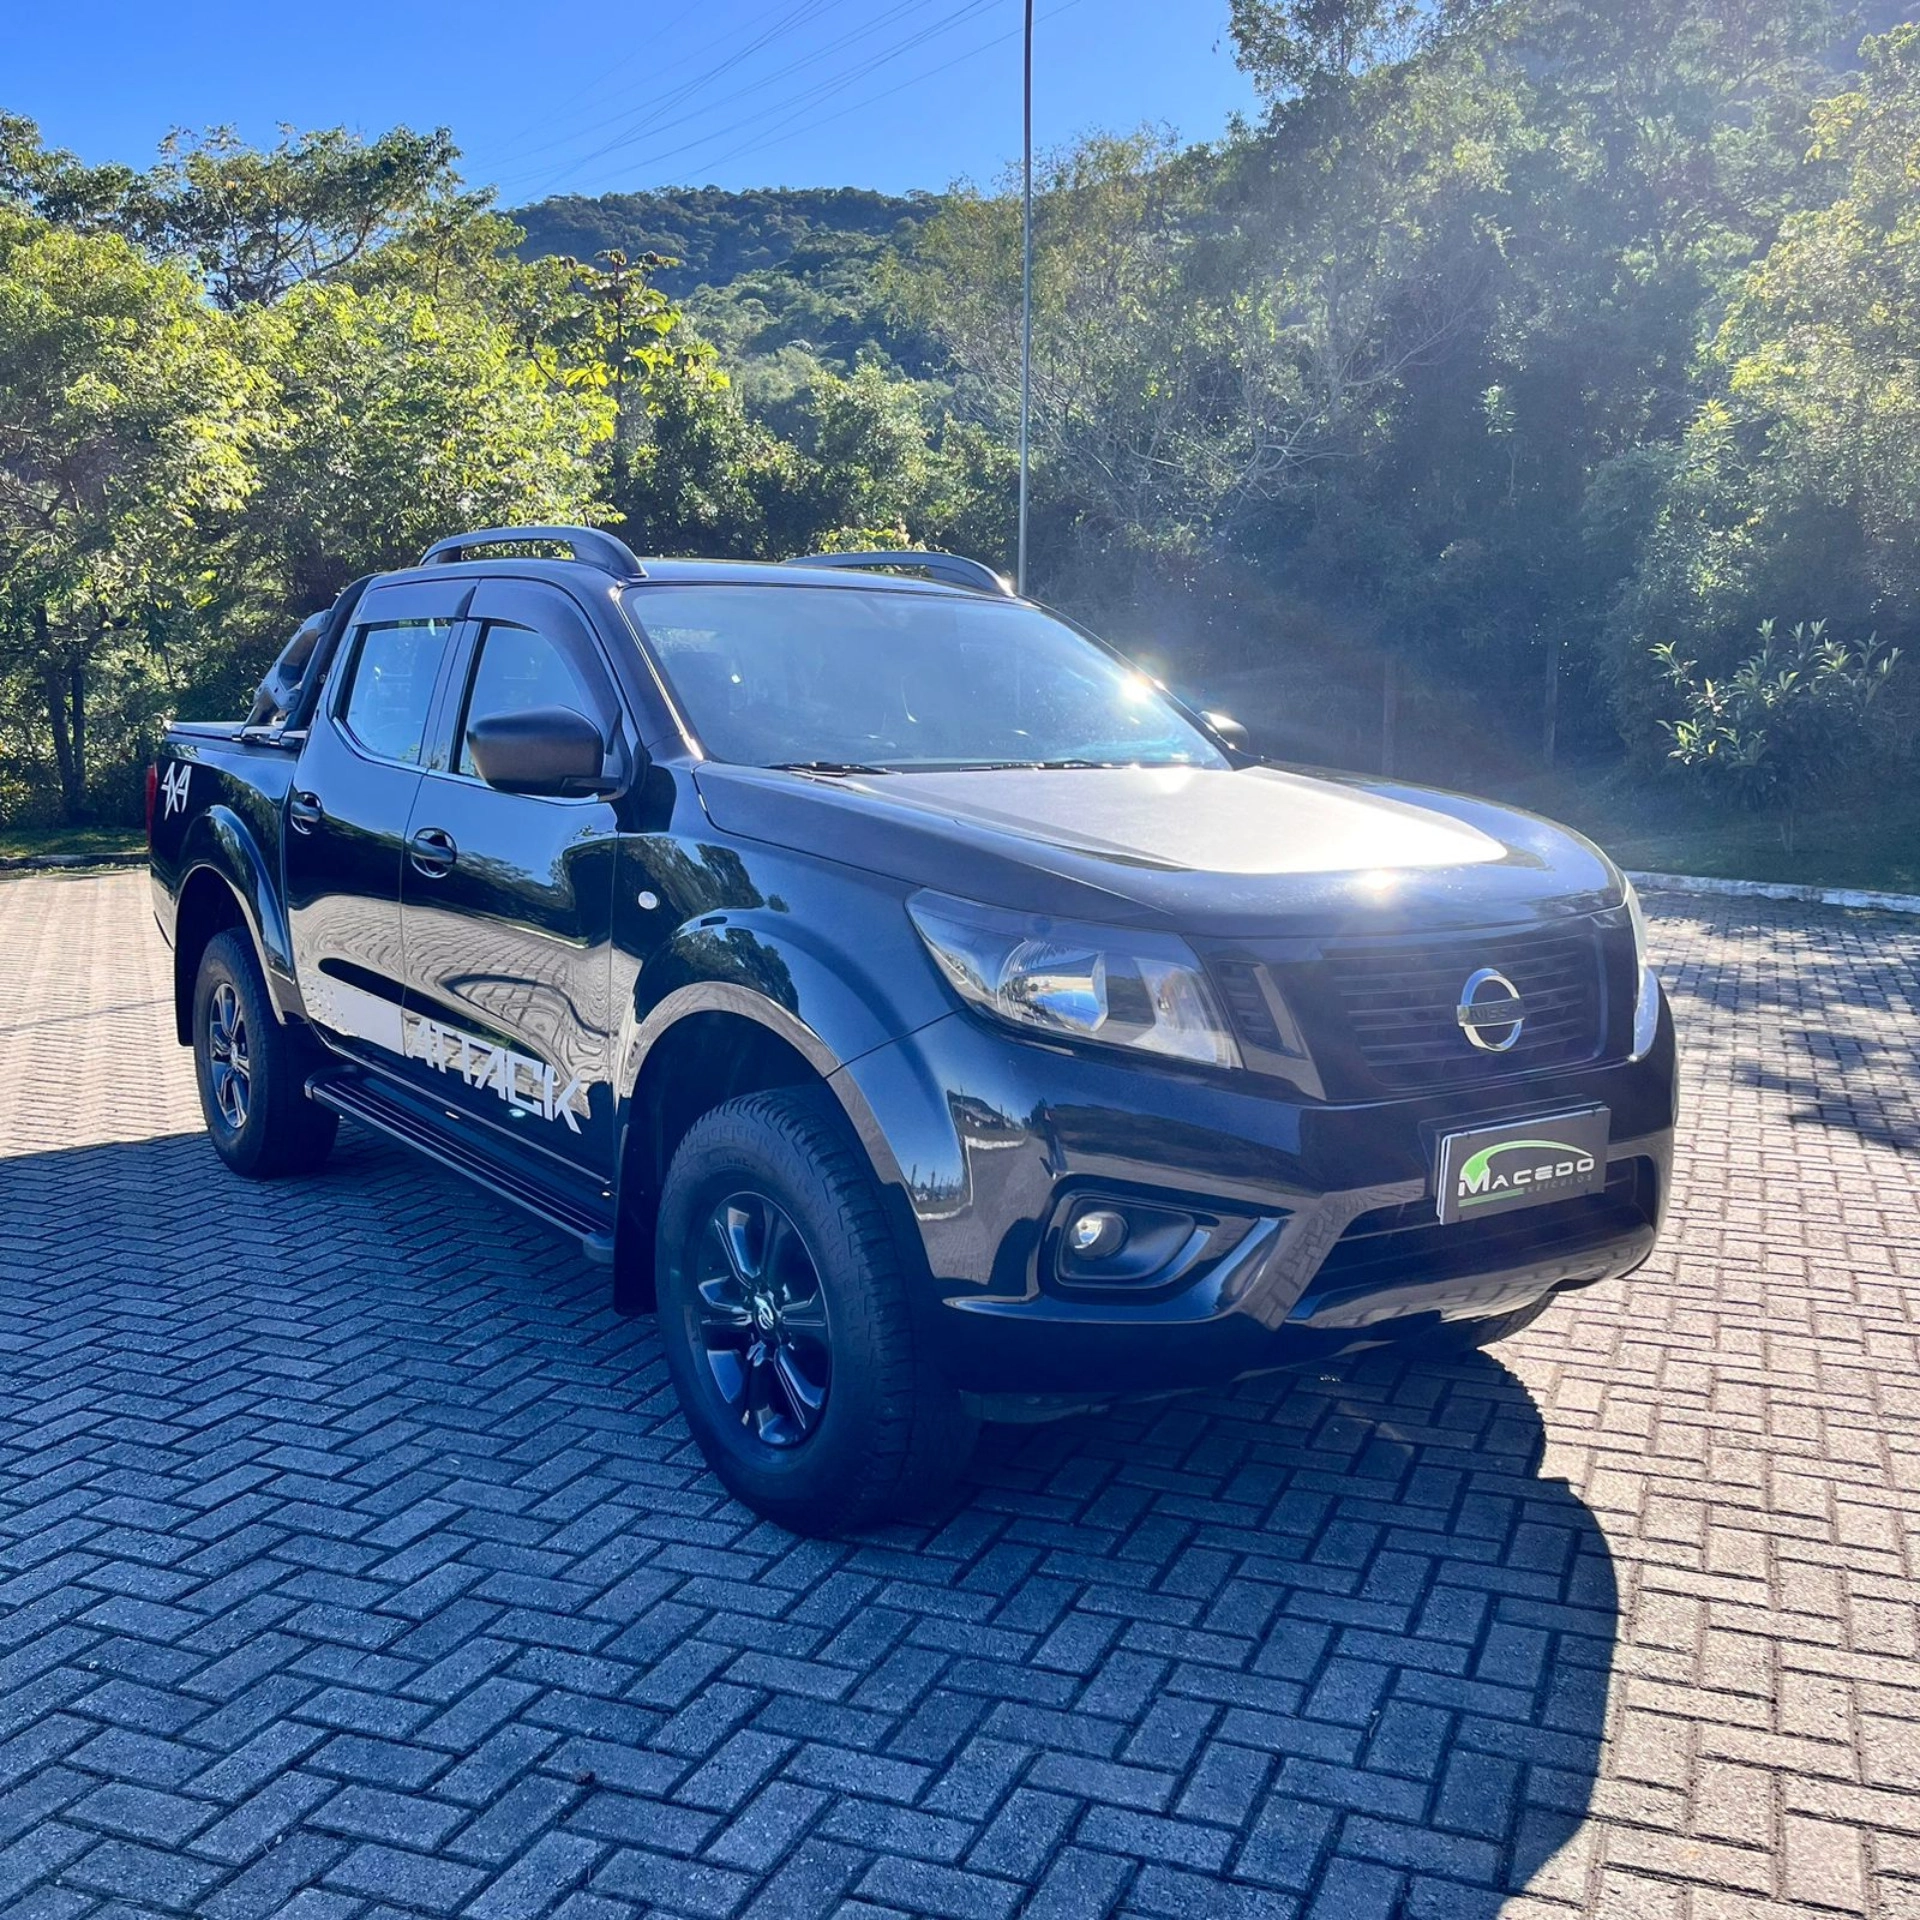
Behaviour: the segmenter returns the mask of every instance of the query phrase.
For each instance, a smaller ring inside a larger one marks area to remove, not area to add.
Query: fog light
[[[1128,1238],[1128,1226],[1123,1214],[1108,1208],[1090,1208],[1076,1214],[1068,1229],[1068,1243],[1074,1255],[1082,1259],[1097,1261],[1111,1258],[1121,1250]]]

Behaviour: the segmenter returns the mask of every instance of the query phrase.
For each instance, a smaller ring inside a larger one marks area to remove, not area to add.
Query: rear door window
[[[337,713],[342,727],[356,745],[377,758],[414,766],[421,765],[427,722],[451,625],[434,619],[370,625],[359,631],[351,668]]]

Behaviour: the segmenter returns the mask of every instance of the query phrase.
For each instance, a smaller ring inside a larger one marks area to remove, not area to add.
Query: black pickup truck
[[[1559,1291],[1625,1275],[1648,1256],[1668,1192],[1675,1110],[1674,1036],[1631,886],[1593,845],[1538,818],[1451,794],[1261,763],[1231,721],[1190,711],[1116,653],[957,555],[848,555],[769,565],[647,560],[592,529],[509,527],[441,541],[417,567],[357,582],[290,642],[243,723],[174,726],[149,783],[154,898],[214,1148],[234,1172],[260,1178],[317,1168],[343,1114],[407,1144],[577,1238],[628,1311],[652,1308],[690,1428],[722,1481],[758,1511],[802,1530],[837,1529],[920,1504],[964,1463],[975,1424],[1207,1384],[1390,1341],[1437,1353],[1483,1343],[1531,1321]]]

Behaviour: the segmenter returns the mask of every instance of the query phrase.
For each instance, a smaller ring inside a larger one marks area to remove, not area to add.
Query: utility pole
[[[1033,183],[1032,97],[1034,0],[1025,0],[1024,84],[1023,91],[1023,241],[1021,382],[1019,448],[1018,532],[1016,588],[1023,597],[1027,587],[1028,557],[1031,386],[1032,345]]]

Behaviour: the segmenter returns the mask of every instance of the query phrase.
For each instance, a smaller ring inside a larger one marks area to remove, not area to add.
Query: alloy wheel
[[[246,1124],[250,1097],[250,1055],[246,1020],[233,984],[223,980],[216,986],[210,1005],[208,1027],[209,1078],[213,1100],[225,1124],[236,1132]]]
[[[832,1376],[829,1331],[819,1273],[802,1235],[782,1207],[762,1194],[746,1191],[729,1195],[712,1208],[700,1237],[693,1300],[701,1349],[715,1391],[731,1416],[759,1441],[776,1448],[798,1447],[818,1429]]]

